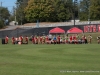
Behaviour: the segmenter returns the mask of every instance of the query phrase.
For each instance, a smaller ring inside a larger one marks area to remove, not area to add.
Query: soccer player
[[[9,39],[7,35],[5,38],[5,44],[8,44],[8,41]]]
[[[88,41],[91,45],[92,37],[90,34],[88,37]]]
[[[15,38],[13,36],[11,40],[13,45],[14,43],[15,45]]]

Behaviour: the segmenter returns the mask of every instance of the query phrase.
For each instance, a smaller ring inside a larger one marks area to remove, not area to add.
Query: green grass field
[[[72,45],[65,44],[59,45],[35,45],[31,44],[27,45],[14,45],[8,44],[10,45],[0,45],[0,75],[100,75],[100,44],[90,44]]]

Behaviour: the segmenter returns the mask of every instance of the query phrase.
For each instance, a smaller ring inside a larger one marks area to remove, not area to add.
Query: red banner
[[[100,25],[98,25],[98,32],[100,32]]]
[[[97,28],[96,30],[96,25],[86,25],[88,26],[84,26],[84,32],[96,32]],[[100,25],[99,27],[99,32],[100,30]]]
[[[93,25],[93,32],[96,32],[96,25]]]
[[[88,32],[88,26],[84,26],[84,32]]]
[[[89,32],[93,32],[93,26],[92,24],[89,28]]]

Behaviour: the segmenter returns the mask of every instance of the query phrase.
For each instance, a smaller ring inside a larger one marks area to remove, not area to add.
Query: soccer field
[[[10,45],[0,45],[0,75],[100,75],[100,44],[86,44],[76,45],[78,44],[72,45],[63,44],[61,45],[35,45],[31,44],[27,45],[14,45],[8,44]]]

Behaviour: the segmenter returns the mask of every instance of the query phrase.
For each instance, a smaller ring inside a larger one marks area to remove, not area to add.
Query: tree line
[[[16,2],[16,6],[12,15],[8,15],[9,18],[5,18],[8,19],[10,22],[10,20],[14,20],[15,15],[17,17],[16,18],[19,24],[29,23],[33,22],[37,22],[37,20],[40,22],[64,22],[69,21],[73,19],[79,19],[81,21],[87,21],[100,20],[100,0],[73,0],[75,1],[71,0],[17,0]],[[15,14],[15,10],[16,10],[16,14]]]

